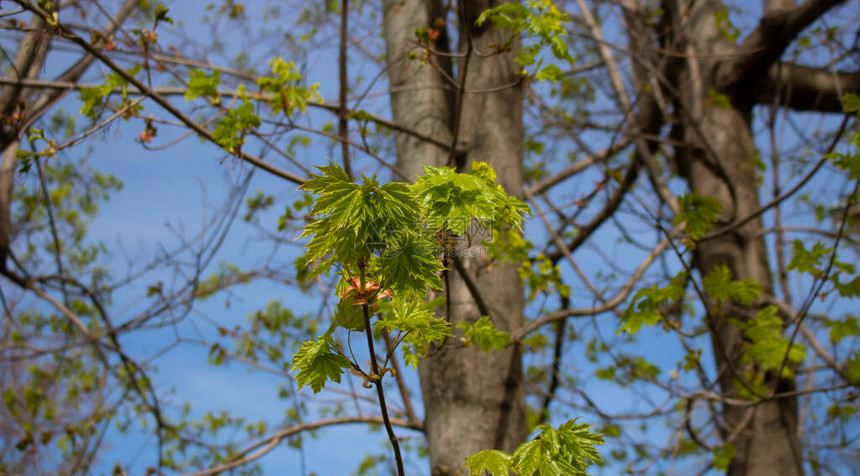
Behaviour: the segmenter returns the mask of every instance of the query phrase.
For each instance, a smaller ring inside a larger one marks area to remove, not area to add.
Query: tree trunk
[[[448,40],[444,26],[434,26],[437,18],[444,19],[444,7],[442,0],[383,0],[384,24],[393,121],[445,144],[450,144],[453,118],[453,89],[438,70],[422,61],[423,50],[417,42],[415,32],[417,28],[438,28],[441,36],[430,46],[439,51],[448,53]],[[395,133],[398,168],[406,174],[409,181],[421,174],[423,165],[441,166],[446,164],[449,149],[404,133]],[[436,56],[430,59],[449,75],[451,71],[450,59]],[[409,53],[413,53],[420,58],[410,59]]]
[[[519,68],[514,59],[515,52],[481,57],[471,54],[468,60],[459,59],[460,81],[466,73],[465,89],[471,93],[462,95],[452,111],[448,94],[437,88],[453,89],[431,65],[419,67],[414,60],[409,67],[396,66],[403,53],[404,43],[419,26],[439,27],[432,16],[442,11],[441,2],[408,0],[403,2],[385,2],[386,37],[393,92],[392,104],[394,120],[434,138],[447,137],[448,142],[457,137],[457,155],[418,140],[397,136],[398,165],[412,176],[418,173],[421,164],[443,165],[454,157],[452,165],[466,171],[473,160],[487,161],[495,168],[499,181],[508,193],[522,198],[522,91],[517,81]],[[512,452],[526,437],[526,411],[521,352],[518,346],[486,353],[474,346],[466,347],[455,337],[423,359],[419,368],[425,409],[425,421],[432,475],[465,475],[464,458],[481,450],[495,448]],[[449,321],[455,325],[460,322],[474,322],[482,316],[481,307],[486,306],[495,327],[512,333],[522,325],[524,301],[523,288],[515,268],[509,265],[495,265],[490,271],[483,257],[459,259],[466,277],[451,269],[448,276]],[[483,54],[491,52],[490,44],[503,44],[504,34],[490,27],[476,28],[474,22],[480,12],[493,5],[486,1],[466,1],[461,7],[460,33],[462,53],[468,51],[467,38],[471,38],[472,48]],[[466,280],[472,281],[478,291],[477,299],[469,289]],[[433,46],[442,50],[442,34]]]
[[[3,88],[0,94],[0,150],[2,150],[2,164],[0,164],[0,271],[6,271],[7,259],[11,244],[11,202],[17,163],[16,153],[22,133],[48,110],[50,106],[69,92],[61,89],[52,90],[42,93],[35,101],[30,101],[32,91],[17,85],[10,85]],[[26,33],[17,50],[10,77],[18,79],[31,79],[38,78],[49,47],[51,35],[44,20],[39,15],[33,15]],[[125,0],[103,30],[97,43],[99,45],[112,36],[133,11],[137,8],[138,0]],[[74,63],[58,77],[57,81],[75,82],[85,73],[94,61],[96,57],[86,53],[81,59]]]
[[[704,196],[715,198],[724,206],[720,220],[724,223],[748,216],[759,208],[756,155],[751,126],[752,103],[738,100],[737,92],[720,90],[717,86],[716,75],[721,55],[735,50],[735,46],[723,37],[714,20],[716,11],[723,7],[720,1],[697,2],[687,17],[675,8],[670,9],[672,21],[681,24],[683,39],[673,44],[674,49],[685,52],[685,58],[677,60],[675,78],[677,118],[683,145],[676,150],[676,160],[679,172],[688,182],[690,189]],[[749,407],[723,404],[724,438],[732,442],[735,452],[728,475],[789,476],[804,474],[798,432],[797,403],[795,397],[768,401]],[[730,233],[701,242],[696,247],[694,258],[696,266],[705,277],[718,265],[726,265],[736,280],[753,279],[761,285],[765,294],[772,294],[770,271],[760,219],[755,219]],[[712,306],[710,327],[721,391],[727,397],[738,398],[738,378],[749,378],[745,373],[752,368],[742,362],[744,338],[740,330],[730,319],[747,320],[756,310],[725,302],[721,307]],[[794,381],[767,376],[764,384],[781,392],[794,389]],[[731,101],[731,108],[722,107],[712,100],[715,94],[725,94]]]
[[[3,88],[0,94],[0,120],[2,120],[2,131],[0,131],[0,150],[2,150],[2,163],[0,163],[0,270],[6,271],[8,253],[11,243],[12,226],[11,221],[11,202],[17,163],[16,154],[19,144],[19,138],[24,128],[20,126],[28,119],[27,99],[30,93],[25,88],[15,85],[10,85]],[[39,17],[34,15],[17,51],[10,74],[13,79],[31,79],[37,77],[41,69],[48,47],[50,35],[46,30],[45,22]]]

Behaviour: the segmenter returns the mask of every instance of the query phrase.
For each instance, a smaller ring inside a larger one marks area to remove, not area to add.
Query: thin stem
[[[392,341],[391,337],[388,332],[383,329],[382,334],[386,344],[387,350],[387,361],[390,356],[391,366],[393,367],[395,379],[403,401],[404,410],[408,421],[412,422],[416,422],[420,421],[415,412],[411,399],[410,393],[402,375],[400,366],[398,361],[393,353],[399,343],[397,340]]]
[[[362,305],[364,317],[366,334],[371,363],[373,381],[377,391],[381,413],[386,430],[394,451],[396,464],[398,471],[398,476],[405,476],[404,468],[398,440],[393,430],[389,417],[381,379],[382,378],[376,358],[374,346],[372,330],[368,305]]]
[[[351,179],[352,175],[349,153],[349,146],[346,141],[348,138],[348,118],[347,97],[348,87],[347,64],[347,40],[348,32],[347,28],[348,16],[348,0],[342,0],[342,6],[340,32],[339,73],[339,79],[340,85],[339,98],[340,108],[338,112],[339,120],[339,134],[344,140],[341,142],[343,166],[346,173]]]
[[[471,34],[471,25],[468,25],[465,3],[460,1],[462,18],[462,22],[465,26],[466,45],[466,49],[460,74],[461,75],[459,89],[457,96],[453,130],[453,137],[451,143],[448,160],[448,166],[459,168],[462,164],[456,164],[457,152],[457,143],[459,138],[460,124],[464,99],[464,95],[469,64],[473,50],[473,46]]]

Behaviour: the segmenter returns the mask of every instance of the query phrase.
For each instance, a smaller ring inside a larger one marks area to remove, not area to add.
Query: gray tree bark
[[[724,37],[714,20],[715,14],[724,5],[718,0],[691,2],[670,0],[664,2],[671,24],[681,27],[672,39],[672,49],[687,55],[676,61],[670,77],[676,92],[677,133],[684,145],[676,148],[676,164],[679,172],[687,181],[691,190],[719,200],[723,207],[721,222],[726,223],[749,216],[760,207],[751,119],[753,106],[758,102],[780,100],[780,104],[801,109],[834,110],[839,102],[835,91],[851,91],[857,74],[831,74],[826,77],[811,68],[777,64],[784,50],[806,26],[840,1],[830,0],[808,0],[797,7],[792,0],[770,0],[765,2],[765,13],[758,28],[738,47]],[[791,476],[803,474],[803,461],[798,433],[797,399],[793,397],[767,400],[752,407],[723,405],[723,437],[734,445],[735,454],[728,471],[728,475]],[[760,219],[755,219],[729,233],[698,243],[694,255],[695,265],[705,276],[718,265],[727,265],[735,280],[753,279],[762,285],[765,294],[772,294],[773,288]],[[753,368],[742,362],[744,335],[729,319],[747,320],[756,310],[724,302],[720,309],[709,313],[711,334],[722,395],[737,398],[740,380]],[[794,390],[794,380],[766,374],[764,383],[778,393]],[[714,92],[726,95],[731,101],[731,108],[718,107],[708,100]]]
[[[17,163],[16,153],[19,146],[19,140],[24,131],[37,120],[57,101],[67,94],[67,90],[49,90],[32,100],[33,91],[18,85],[9,85],[4,87],[0,93],[0,118],[2,122],[0,133],[0,150],[2,150],[2,163],[0,163],[0,270],[5,271],[11,242],[12,227],[11,222],[11,202]],[[28,33],[24,35],[17,50],[10,77],[18,79],[31,79],[38,78],[49,47],[51,35],[44,20],[34,14],[28,27]],[[104,28],[100,37],[99,44],[113,34],[137,7],[138,0],[125,0]],[[57,81],[73,82],[79,80],[96,59],[93,55],[85,54],[58,77]]]
[[[19,138],[29,113],[26,100],[29,94],[26,88],[16,85],[10,85],[3,88],[0,94],[0,118],[2,118],[2,131],[0,131],[0,150],[2,150],[2,162],[0,162],[0,269],[5,270],[10,245],[12,229],[10,209],[17,163],[16,155],[19,145]],[[45,30],[46,24],[40,17],[33,15],[27,32],[22,39],[16,54],[10,76],[17,79],[30,79],[38,76],[48,49],[50,34]]]
[[[442,1],[384,1],[386,41],[393,93],[392,109],[395,120],[432,137],[453,142],[456,136],[456,154],[416,139],[397,136],[398,166],[412,177],[418,174],[422,164],[457,166],[461,170],[467,170],[474,159],[491,163],[497,173],[499,182],[512,195],[522,197],[522,90],[518,83],[518,67],[514,60],[515,52],[479,57],[474,54],[458,59],[459,79],[469,93],[456,98],[447,92],[458,88],[445,80],[438,70],[414,60],[407,65],[399,64],[404,48],[419,26],[440,28],[434,16],[440,14]],[[516,346],[486,353],[475,347],[464,347],[455,336],[424,359],[419,367],[425,411],[425,423],[432,475],[465,475],[464,458],[481,450],[495,448],[511,452],[526,436],[526,405],[520,348]],[[447,292],[450,303],[450,323],[474,322],[482,316],[481,307],[486,306],[495,327],[513,333],[522,325],[524,301],[523,288],[515,268],[509,265],[496,265],[490,270],[483,258],[460,257],[460,272],[449,271]],[[481,12],[496,2],[463,1],[460,22],[461,53],[472,48],[484,54],[491,52],[490,45],[503,43],[503,33],[490,27],[476,28],[473,23]],[[445,52],[444,33],[432,46]],[[467,280],[475,285],[477,296],[470,291]],[[443,61],[439,68],[449,68]]]

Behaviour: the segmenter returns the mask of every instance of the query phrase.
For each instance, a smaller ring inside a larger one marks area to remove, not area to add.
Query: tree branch
[[[211,132],[185,114],[164,97],[142,82],[103,53],[96,47],[76,34],[64,25],[57,25],[56,33],[76,44],[93,56],[137,89],[144,95],[149,97],[185,125],[207,141],[218,144]],[[306,182],[304,178],[291,173],[274,166],[257,157],[242,151],[237,151],[237,157],[276,176],[300,185]],[[36,15],[44,18],[48,15],[44,11],[28,2],[17,2],[23,7],[31,11]]]
[[[529,190],[532,195],[539,195],[548,189],[570,177],[575,175],[596,163],[604,162],[627,147],[634,140],[631,138],[624,138],[618,142],[614,143],[608,147],[588,156],[578,160],[565,169],[552,176],[548,177],[533,185]]]
[[[564,309],[533,320],[511,335],[513,343],[521,342],[528,335],[544,325],[570,317],[579,317],[592,316],[615,309],[619,305],[628,297],[636,286],[641,284],[640,280],[649,266],[668,248],[672,239],[678,236],[683,229],[681,226],[677,226],[669,232],[667,237],[662,239],[643,260],[616,296],[610,299],[603,304],[589,308],[580,308]]]
[[[284,439],[295,434],[324,427],[356,423],[363,423],[378,424],[382,422],[382,418],[378,416],[362,416],[358,417],[347,417],[333,418],[290,427],[259,441],[237,453],[232,460],[219,466],[198,472],[190,473],[183,476],[207,476],[233,469],[260,458],[273,449]],[[423,431],[423,426],[397,419],[389,419],[392,425],[419,431]],[[258,449],[262,448],[254,454],[248,454]]]
[[[752,88],[782,56],[787,47],[794,41],[799,33],[835,6],[845,2],[845,0],[807,0],[794,8],[774,10],[763,15],[757,28],[750,33],[740,46],[740,50],[743,54],[721,62],[717,69],[715,84],[719,91],[731,91],[744,95],[752,92]]]
[[[829,71],[790,63],[778,63],[772,65],[763,81],[763,91],[757,102],[761,104],[771,104],[782,105],[794,110],[803,111],[838,112],[843,111],[841,98],[845,93],[860,94],[860,72]]]

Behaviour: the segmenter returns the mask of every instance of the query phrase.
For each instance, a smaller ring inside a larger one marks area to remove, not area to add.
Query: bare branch
[[[847,93],[860,94],[860,72],[829,71],[790,63],[777,63],[770,68],[764,81],[763,92],[758,102],[762,104],[773,104],[782,105],[794,110],[805,111],[836,112],[842,112],[842,103],[840,98]]]
[[[538,195],[555,185],[570,177],[575,175],[596,163],[603,162],[628,146],[634,140],[630,138],[626,138],[604,149],[578,160],[567,168],[552,176],[541,181],[529,188],[529,193],[533,195]]]
[[[776,63],[791,43],[797,38],[798,34],[832,8],[845,2],[845,0],[807,0],[794,8],[773,10],[763,15],[757,28],[750,33],[740,46],[740,50],[746,54],[723,61],[717,69],[715,84],[720,91],[736,91],[736,94],[747,94],[754,89],[748,86],[753,86],[765,76],[772,65]]]
[[[358,417],[342,417],[323,420],[290,427],[257,442],[241,451],[229,462],[203,471],[185,474],[184,476],[208,476],[233,469],[258,459],[272,450],[284,439],[301,432],[332,426],[356,423],[364,423],[377,424],[382,423],[382,416],[360,416]],[[389,419],[392,425],[419,431],[423,431],[423,425],[398,419]],[[257,452],[251,453],[259,448]]]
[[[512,335],[512,342],[520,342],[524,337],[547,324],[570,317],[592,316],[612,310],[623,302],[637,285],[647,269],[670,245],[670,237],[676,237],[684,228],[676,227],[668,234],[670,235],[659,242],[643,260],[631,276],[618,294],[601,305],[590,308],[575,308],[558,311],[532,321]]]

